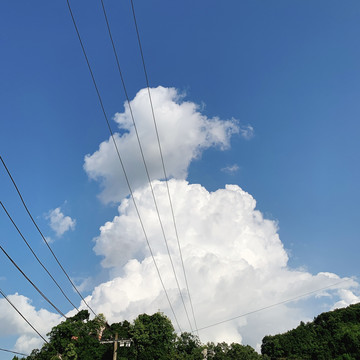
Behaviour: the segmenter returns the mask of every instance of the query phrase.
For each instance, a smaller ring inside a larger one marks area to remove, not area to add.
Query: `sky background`
[[[202,334],[202,340],[239,341],[256,346],[264,335],[291,328],[342,301],[342,305],[359,300],[356,279],[358,275],[360,178],[359,162],[360,66],[360,6],[358,1],[188,1],[138,0],[135,6],[161,137],[164,141],[164,155],[176,192],[174,196],[189,278],[194,279],[193,290],[203,287],[199,294],[192,293],[199,328],[228,318],[320,288],[347,277],[356,277],[335,291],[262,313]],[[113,321],[130,320],[139,313],[160,310],[172,317],[155,276],[147,280],[154,269],[130,203],[120,203],[128,194],[111,146],[106,147],[109,134],[65,1],[14,1],[0,4],[1,65],[0,70],[0,151],[34,217],[69,274],[96,309]],[[177,309],[181,312],[160,240],[142,165],[136,154],[133,131],[124,107],[125,98],[108,36],[100,1],[72,1],[72,6],[113,130],[119,132],[119,146],[123,149],[142,211]],[[132,106],[136,114],[152,179],[162,179],[150,113],[144,89],[146,85],[129,1],[106,1],[105,5]],[[31,317],[44,334],[60,320],[55,314],[40,315],[40,309],[54,312],[14,269],[4,255],[0,253],[0,288],[19,302],[19,307]],[[28,240],[77,305],[81,302],[62,275],[28,217],[4,169],[0,167],[0,198]],[[1,245],[64,312],[73,310],[35,262],[2,210],[0,216]],[[28,352],[40,342],[1,299],[0,347]],[[135,274],[151,285],[148,298],[138,299],[145,287],[138,283],[137,294],[124,291],[133,283]],[[159,196],[167,226],[171,227],[165,196]],[[230,305],[215,295],[218,291],[232,296]],[[113,229],[99,229],[107,222],[113,222]],[[231,183],[240,187],[217,192]],[[246,258],[249,249],[259,257]],[[158,191],[163,195],[164,183],[159,182]],[[264,323],[263,334],[254,330]],[[12,358],[1,353],[3,360]]]

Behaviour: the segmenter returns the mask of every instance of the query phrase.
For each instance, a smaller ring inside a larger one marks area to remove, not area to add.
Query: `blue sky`
[[[357,1],[229,1],[225,3],[204,0],[173,2],[159,0],[135,2],[138,20],[151,87],[177,88],[177,94],[186,94],[184,100],[199,105],[197,112],[208,119],[238,120],[239,129],[253,128],[253,136],[246,140],[240,132],[228,137],[229,147],[222,151],[216,146],[203,147],[198,158],[189,160],[187,181],[191,184],[201,184],[209,193],[224,188],[225,184],[236,184],[252,196],[264,217],[278,224],[278,233],[289,258],[286,266],[290,269],[302,269],[306,274],[333,273],[341,277],[358,277],[359,234],[358,229],[360,191],[359,146],[360,82],[359,18],[360,6]],[[100,235],[99,228],[119,214],[119,198],[109,203],[99,200],[100,182],[92,180],[84,169],[84,156],[95,153],[109,135],[65,1],[31,3],[21,1],[1,4],[0,38],[2,51],[1,60],[0,154],[6,162],[42,230],[54,241],[50,244],[78,285],[88,278],[83,294],[91,296],[94,287],[125,275],[122,266],[105,267],[100,263],[107,255],[94,253],[94,239]],[[100,1],[76,1],[72,6],[109,118],[124,111],[125,98],[117,71],[102,12]],[[146,86],[129,2],[105,2],[130,99]],[[0,194],[1,200],[33,246],[75,301],[79,302],[54,263],[29,220],[4,170],[0,169]],[[1,244],[66,312],[71,310],[32,259],[3,212],[0,216]],[[0,286],[8,294],[18,293],[29,298],[36,309],[45,308],[52,311],[11,267],[1,254]],[[57,208],[77,223],[58,237],[49,224],[49,212]],[[0,347],[13,348],[19,334],[2,331]],[[294,317],[294,323],[302,317],[311,318],[310,306],[305,303]],[[316,309],[330,309],[339,299],[329,295]],[[163,128],[163,136],[168,138],[170,129]],[[234,306],[233,313],[223,314],[226,319],[237,313]],[[223,169],[235,165],[237,170],[230,172]],[[238,315],[252,309],[238,308]],[[128,260],[141,257],[133,254]],[[138,311],[151,311],[145,307]]]

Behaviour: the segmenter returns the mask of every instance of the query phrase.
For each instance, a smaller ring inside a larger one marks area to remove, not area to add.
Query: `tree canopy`
[[[301,322],[297,328],[282,334],[264,336],[261,348],[262,355],[258,354],[251,346],[236,343],[228,344],[226,342],[202,344],[196,335],[185,332],[177,335],[169,318],[159,312],[152,315],[144,314],[139,315],[132,323],[125,321],[108,325],[104,316],[100,314],[90,321],[88,310],[83,310],[52,328],[48,335],[49,343],[44,344],[42,348],[33,350],[26,360],[113,360],[113,343],[101,343],[100,340],[114,341],[116,333],[119,339],[131,339],[131,347],[118,347],[117,360],[201,360],[205,358],[209,360],[255,360],[259,359],[284,360],[316,360],[360,360],[360,303],[346,308],[320,314],[313,322],[305,323]],[[21,360],[15,356],[12,360]]]
[[[132,323],[125,321],[108,325],[104,316],[100,314],[90,321],[88,310],[83,310],[74,316],[65,320],[53,328],[48,335],[50,344],[44,344],[42,348],[33,350],[26,360],[113,360],[113,344],[109,343],[103,344],[99,340],[114,340],[117,333],[119,339],[131,339],[131,347],[118,347],[117,360],[128,360],[132,359],[143,360],[199,360],[204,359],[204,354],[207,353],[207,358],[215,360],[228,359],[252,360],[262,358],[251,347],[238,344],[227,345],[226,343],[216,344],[212,343],[202,344],[197,336],[187,332],[177,335],[169,318],[159,312],[152,315],[144,314],[139,315]],[[19,359],[15,356],[12,360]]]
[[[301,322],[298,327],[283,334],[279,334],[274,336],[264,336],[261,349],[263,355],[268,355],[272,360],[279,359],[309,359],[326,360],[330,359],[339,360],[345,360],[360,359],[360,303],[343,309],[339,309],[329,312],[323,313],[313,319],[314,321],[306,323]]]

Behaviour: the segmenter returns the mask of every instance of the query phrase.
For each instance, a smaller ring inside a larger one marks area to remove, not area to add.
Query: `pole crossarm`
[[[113,343],[117,342],[120,347],[130,347],[132,342],[132,340],[130,339],[119,339],[117,340],[108,340],[100,341],[101,344]]]

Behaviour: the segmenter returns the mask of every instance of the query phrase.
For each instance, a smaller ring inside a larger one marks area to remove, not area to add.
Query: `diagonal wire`
[[[76,23],[69,1],[70,0],[66,0],[68,7],[72,20],[78,38],[90,73],[97,95],[104,117],[114,145],[116,150],[117,156],[119,159],[132,200],[140,222],[140,224],[154,263],[160,280],[164,291],[172,312],[175,320],[181,333],[181,329],[180,327],[168,294],[163,281],[150,244],[148,238],[135,198],[120,154],[119,150],[114,137],[114,134],[111,128],[103,103],[91,66],[89,61],[78,29]]]
[[[22,353],[6,349],[0,348],[0,352],[1,351],[12,353],[18,355],[20,355],[28,357],[29,355]]]
[[[8,217],[18,232],[21,237],[32,253],[38,262],[43,268],[53,281],[70,304],[79,312],[79,310],[68,297],[65,293],[62,288],[54,278],[42,262],[38,257],[26,239],[23,235],[11,216],[7,210],[2,202],[0,200],[0,204]]]
[[[26,279],[47,302],[62,316],[65,318],[67,318],[65,314],[54,305],[39,288],[32,282],[29,278],[21,269],[16,263],[3,248],[0,244],[0,249],[6,256],[17,269]]]
[[[184,264],[180,243],[174,212],[168,182],[168,177],[166,171],[158,130],[155,114],[154,108],[151,95],[149,82],[146,67],[145,60],[142,48],[141,40],[136,18],[135,8],[134,7],[133,0],[130,0],[135,27],[143,66],[149,98],[156,135],[161,159],[165,182],[166,182],[167,191],[170,205],[173,222],[180,255],[185,281],[191,307],[192,314],[195,324],[195,328],[197,328],[197,325],[194,310],[189,288],[187,277]]]
[[[0,288],[0,293],[5,299],[15,310],[26,322],[42,339],[48,346],[53,348],[57,354],[60,359],[62,358],[56,349],[53,344],[48,342],[25,317],[20,311],[12,302]],[[3,350],[4,352],[4,349],[0,349]]]
[[[245,313],[225,320],[206,326],[197,329],[197,331],[203,330],[212,327],[228,322],[235,320],[242,317],[262,311],[270,308],[290,302],[294,301],[301,298],[318,292],[335,286],[340,284],[352,280],[350,279],[346,279],[341,281],[322,288],[317,289],[297,296],[280,302],[263,307],[256,310]]]
[[[0,288],[0,293],[5,299],[18,313],[28,324],[42,339],[44,342],[50,345],[48,341],[38,332],[35,328],[24,316],[16,307],[6,295]]]
[[[156,199],[148,168],[145,158],[144,153],[139,136],[136,124],[131,105],[127,91],[124,79],[121,69],[118,57],[117,52],[113,39],[106,11],[103,0],[101,0],[102,7],[108,31],[117,65],[118,70],[121,80],[123,88],[127,101],[138,143],[141,154],[142,159],[151,191],[157,215],[160,225],[164,241],[165,242],[167,251],[172,268],[173,272],[176,282],[178,290],[191,330],[192,330],[192,326],[189,317],[182,292],[181,291],[180,286],[171,255],[163,224]]]
[[[20,198],[23,205],[34,225],[38,231],[42,238],[45,243],[56,261],[77,293],[81,298],[86,306],[90,309],[92,313],[96,316],[96,314],[88,304],[67,273],[50,246],[48,242],[35,221],[28,208],[13,178],[2,157],[0,155],[0,159],[5,169],[15,188]]]

